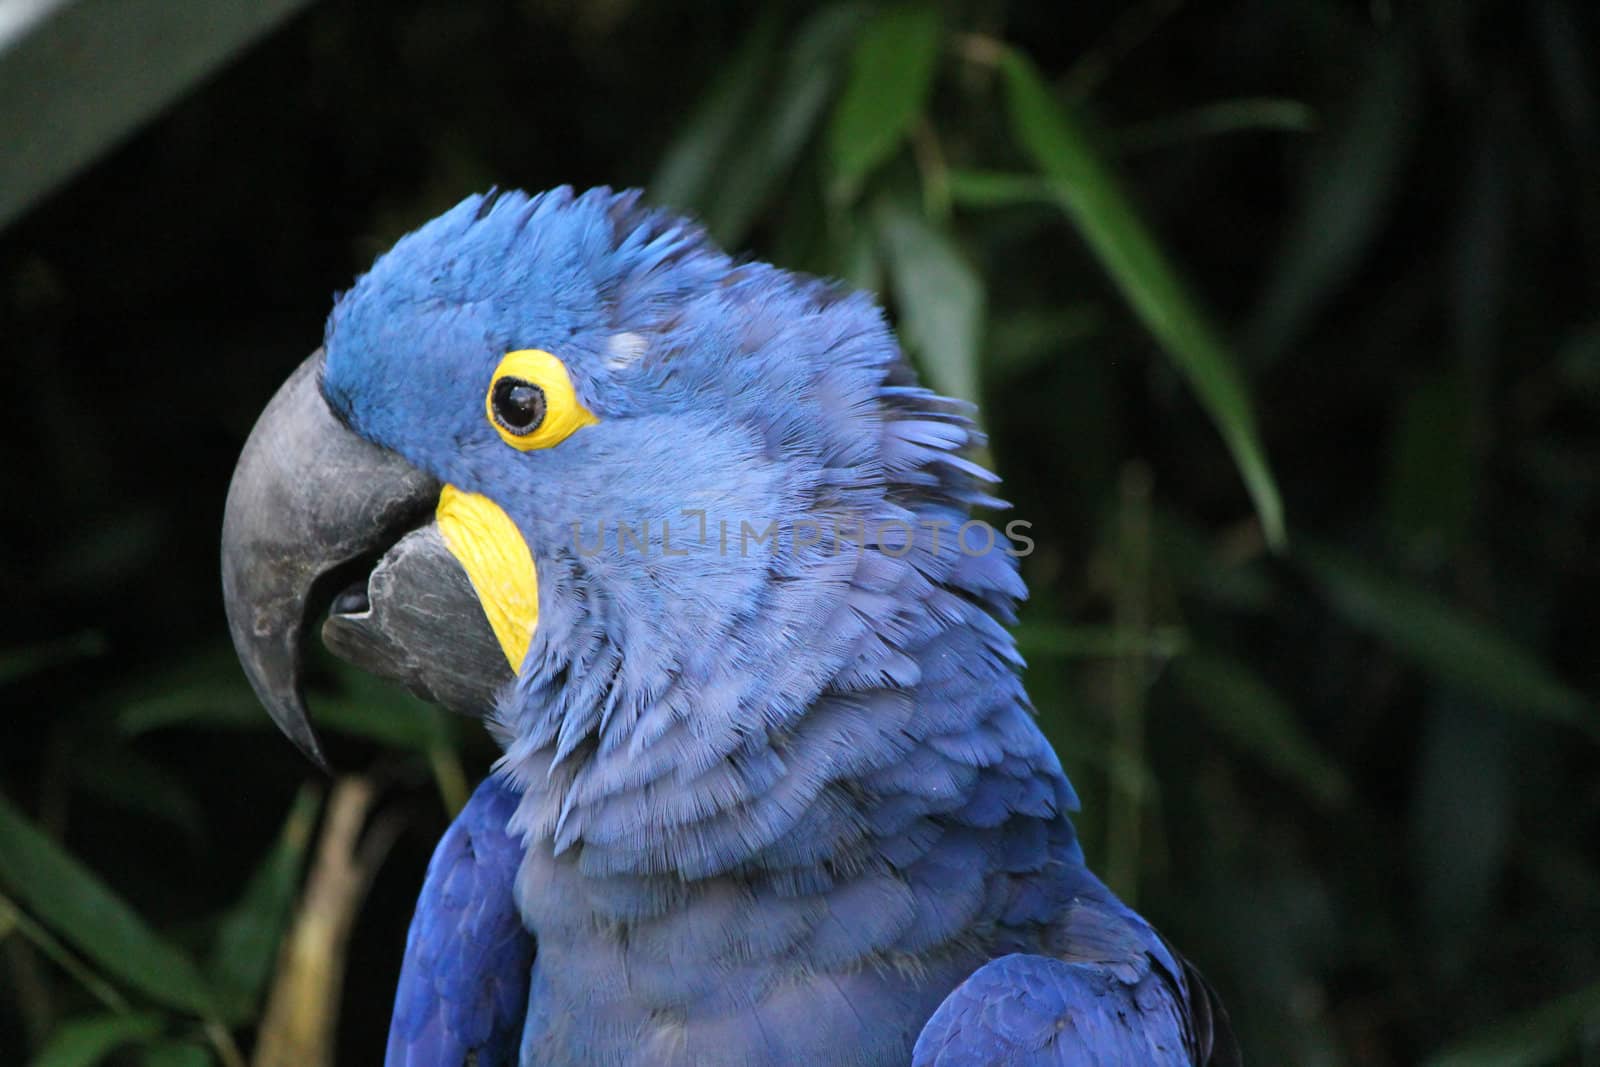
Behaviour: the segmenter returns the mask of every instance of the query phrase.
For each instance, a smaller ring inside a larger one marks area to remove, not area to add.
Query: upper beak
[[[302,679],[302,636],[314,604],[331,601],[342,570],[362,583],[337,604],[323,632],[337,653],[379,674],[404,681],[416,691],[462,710],[483,713],[491,706],[494,691],[511,676],[468,579],[435,530],[425,528],[436,505],[441,485],[397,455],[356,435],[334,415],[320,392],[323,355],[320,349],[300,365],[265,408],[245,444],[228,492],[222,539],[222,586],[232,639],[250,683],[278,726],[316,763],[327,766],[307,716]],[[350,575],[346,564],[357,564],[364,572]]]

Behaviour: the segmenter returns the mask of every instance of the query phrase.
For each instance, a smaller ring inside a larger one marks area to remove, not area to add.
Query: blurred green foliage
[[[0,669],[0,1060],[44,1065],[237,1063],[249,1041],[317,819],[319,788],[257,708],[226,647],[214,566],[227,471],[256,410],[317,337],[329,297],[400,233],[484,185],[643,184],[655,201],[697,213],[728,247],[879,290],[929,381],[981,403],[993,462],[1038,548],[1024,563],[1033,594],[1018,632],[1038,709],[1085,801],[1079,823],[1091,856],[1222,988],[1252,1063],[1505,1067],[1600,1058],[1600,665],[1594,634],[1600,585],[1600,138],[1595,12],[1580,0],[1389,2],[742,4],[328,2],[299,18],[0,237],[0,313],[7,351]],[[478,730],[329,665],[314,707],[340,766],[370,768],[409,827],[356,931],[344,1004],[343,1061],[368,1063],[381,1041],[410,905],[432,842],[494,752]]]

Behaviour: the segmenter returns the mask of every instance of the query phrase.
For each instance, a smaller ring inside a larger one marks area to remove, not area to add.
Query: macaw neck
[[[922,606],[923,627],[903,626],[889,642],[877,630],[860,634],[832,677],[800,707],[741,704],[739,694],[762,691],[766,678],[690,687],[681,677],[666,682],[649,708],[627,712],[628,652],[601,639],[545,678],[525,672],[499,722],[507,748],[500,767],[524,795],[513,826],[530,845],[601,887],[660,877],[688,886],[727,877],[790,894],[828,893],[878,876],[903,887],[914,901],[936,886],[942,909],[964,894],[971,906],[935,922],[909,941],[926,948],[954,935],[1004,896],[994,880],[1024,880],[1048,864],[1078,862],[1077,848],[1066,814],[1077,802],[1052,750],[1038,729],[1018,678],[1011,639],[986,610],[964,597],[930,595]],[[747,725],[743,730],[719,730],[730,719]]]

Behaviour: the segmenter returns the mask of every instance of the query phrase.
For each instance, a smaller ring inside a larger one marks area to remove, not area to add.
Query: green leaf
[[[245,1022],[254,1018],[292,908],[321,803],[319,792],[310,787],[301,787],[275,845],[259,865],[238,900],[220,922],[207,969],[217,988],[227,1022]]]
[[[163,821],[198,841],[203,831],[200,805],[182,779],[164,766],[126,745],[115,748],[96,746],[76,751],[71,762],[72,773],[78,787],[104,803]]]
[[[1488,624],[1468,618],[1434,594],[1384,576],[1361,563],[1322,547],[1310,546],[1296,555],[1330,602],[1350,624],[1381,639],[1443,683],[1458,688],[1470,696],[1505,709],[1564,724],[1576,725],[1600,736],[1600,726],[1588,701],[1553,675],[1536,657]]]
[[[155,1038],[164,1029],[164,1021],[160,1016],[151,1014],[116,1014],[69,1020],[55,1029],[48,1042],[31,1063],[31,1067],[93,1067],[122,1046]]]
[[[1215,653],[1203,651],[1180,656],[1172,665],[1173,678],[1190,701],[1205,714],[1212,725],[1238,747],[1259,759],[1265,766],[1324,806],[1335,807],[1347,801],[1350,786],[1344,774],[1301,729],[1292,706],[1245,664]]]
[[[250,688],[230,646],[219,644],[107,701],[116,708],[117,728],[128,737],[179,725],[231,729],[272,729],[271,722]],[[320,652],[312,652],[319,669],[332,676],[332,683],[312,687],[309,697],[314,726],[361,736],[396,747],[428,752],[440,746],[454,746],[458,735],[455,721],[441,710],[411,695],[402,688],[355,669]]]
[[[834,112],[829,132],[829,147],[836,191],[844,199],[854,197],[865,177],[894,153],[927,105],[940,48],[940,19],[936,7],[910,5],[890,8],[876,15],[861,33],[852,57],[850,78]]]
[[[0,141],[9,147],[0,163],[0,224],[8,224],[38,199],[69,180],[187,92],[304,4],[304,0],[268,0],[258,3],[207,5],[203,11],[158,0],[143,0],[92,11],[76,4],[5,4],[4,65],[0,69]],[[64,68],[78,73],[35,97],[26,87],[47,85]]]
[[[1289,229],[1268,286],[1247,332],[1247,349],[1259,359],[1269,359],[1284,351],[1309,319],[1346,279],[1381,230],[1391,198],[1404,186],[1395,180],[1408,146],[1420,124],[1416,120],[1416,78],[1403,35],[1396,34],[1371,51],[1370,67],[1360,75],[1351,113],[1340,118],[1328,136],[1317,138],[1308,159],[1301,206]]]
[[[1496,1023],[1476,1035],[1435,1054],[1422,1067],[1528,1067],[1553,1063],[1585,1046],[1585,1035],[1600,1025],[1600,983],[1596,983],[1547,1003],[1533,1010]]]
[[[188,1042],[168,1042],[147,1049],[142,1052],[139,1062],[142,1067],[211,1067],[216,1061],[208,1047]]]
[[[1029,60],[1011,51],[1003,59],[1013,134],[1053,185],[1065,211],[1146,326],[1189,381],[1229,447],[1254,502],[1268,543],[1279,549],[1287,542],[1281,503],[1260,439],[1248,392],[1233,352],[1210,322],[1137,213],[1126,192],[1078,120],[1053,98]]]
[[[1022,308],[994,320],[987,329],[984,369],[987,381],[1000,381],[1030,371],[1052,359],[1057,359],[1100,332],[1104,328],[1105,313],[1099,305],[1089,302],[1062,302],[1047,309]]]
[[[1298,101],[1278,98],[1246,98],[1220,101],[1202,105],[1178,114],[1130,126],[1118,133],[1116,139],[1119,149],[1125,152],[1147,151],[1189,141],[1230,133],[1264,131],[1289,132],[1308,132],[1316,127],[1316,116],[1310,107]]]
[[[107,973],[162,1004],[207,1016],[215,1013],[209,989],[191,960],[180,950],[156,935],[122,899],[111,892],[95,875],[41,832],[4,798],[0,796],[0,881],[33,913]]]
[[[332,691],[314,691],[310,698],[313,721],[319,727],[364,737],[395,747],[426,753],[442,747],[453,747],[457,739],[457,720],[448,717],[449,713],[414,696],[396,685],[328,657],[337,685]]]
[[[1033,204],[1055,205],[1057,199],[1055,187],[1048,181],[1036,175],[987,170],[953,168],[946,173],[946,181],[951,200],[959,206],[984,209]]]
[[[712,201],[718,184],[717,178],[747,118],[753,115],[778,47],[780,24],[771,8],[746,37],[737,55],[730,59],[664,155],[650,184],[652,199],[678,210],[700,215]]]
[[[800,152],[815,131],[841,73],[846,46],[863,16],[860,8],[850,3],[824,7],[798,28],[786,49],[781,73],[760,113],[743,131],[718,175],[714,196],[704,207],[703,217],[711,233],[726,247],[742,243],[760,210],[791,171]]]
[[[978,355],[985,300],[981,282],[947,233],[934,227],[918,214],[888,201],[880,203],[873,213],[900,321],[902,338],[919,357],[920,365],[934,388],[949,395],[976,401],[978,390]]]
[[[105,702],[114,710],[117,729],[128,738],[179,725],[199,725],[235,729],[264,729],[270,727],[270,721],[247,683],[231,645],[217,641],[173,666],[144,673],[137,684],[110,695]]]
[[[821,8],[789,35],[774,13],[763,17],[705,96],[666,153],[649,186],[653,200],[703,218],[711,234],[726,246],[742,242],[756,216],[789,172],[818,125],[841,74],[846,46],[863,16],[859,4],[841,3]]]
[[[22,911],[17,903],[0,892],[0,939],[14,931],[30,942],[39,953],[59,967],[104,1006],[119,1014],[128,1012],[127,1000],[108,981],[71,951],[37,921]]]
[[[836,269],[833,273],[852,287],[876,291],[881,289],[883,282],[883,265],[873,228],[852,215],[848,224],[840,224],[847,231],[835,251]]]
[[[0,686],[63,664],[103,655],[107,649],[104,636],[92,631],[86,631],[66,638],[6,649],[0,652]]]

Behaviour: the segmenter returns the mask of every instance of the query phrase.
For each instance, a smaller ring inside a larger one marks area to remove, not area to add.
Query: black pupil
[[[545,394],[539,386],[518,378],[506,377],[496,382],[493,391],[493,410],[498,421],[509,431],[521,435],[534,431],[544,420],[546,408]]]

